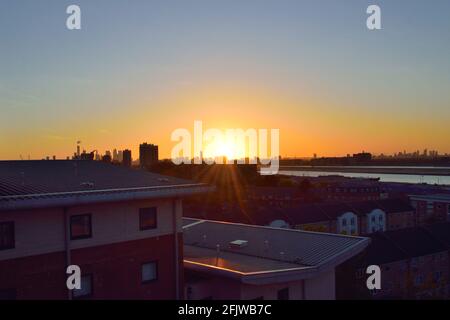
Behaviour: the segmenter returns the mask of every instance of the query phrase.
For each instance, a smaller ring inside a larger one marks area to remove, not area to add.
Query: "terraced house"
[[[414,209],[405,200],[399,199],[384,199],[376,201],[369,201],[330,203],[318,203],[299,205],[295,207],[291,208],[263,210],[265,213],[259,219],[260,224],[274,226],[283,226],[296,229],[352,235],[369,234],[381,231],[394,230],[413,227],[415,223]]]
[[[372,234],[370,244],[364,252],[341,265],[337,271],[337,298],[342,299],[444,299],[449,298],[449,245],[450,223],[425,227],[418,227]],[[365,269],[370,265],[378,265],[381,269],[381,290],[367,291]]]

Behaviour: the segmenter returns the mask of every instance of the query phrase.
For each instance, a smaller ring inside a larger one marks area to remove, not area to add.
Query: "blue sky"
[[[388,152],[428,147],[450,152],[448,121],[450,117],[450,0],[425,1],[327,0],[304,1],[296,0],[178,0],[161,1],[125,0],[66,1],[58,0],[0,0],[0,75],[1,145],[0,158],[17,158],[19,154],[30,154],[37,159],[47,154],[67,155],[73,148],[73,141],[79,138],[89,142],[87,147],[104,149],[125,147],[133,141],[153,139],[164,145],[169,132],[179,125],[190,125],[194,119],[239,118],[237,109],[221,110],[200,108],[184,113],[181,92],[191,91],[206,92],[210,86],[256,93],[270,91],[270,99],[280,97],[280,104],[273,124],[261,120],[254,124],[250,115],[244,125],[251,127],[266,125],[292,131],[297,118],[332,133],[330,127],[340,130],[347,113],[354,127],[342,133],[342,139],[361,133],[365,139],[339,149],[330,148],[329,154],[345,154],[360,148],[381,152]],[[82,31],[69,31],[65,28],[66,6],[77,3],[82,9]],[[378,4],[382,10],[382,31],[368,31],[365,26],[366,9],[369,4]],[[288,142],[285,153],[310,156],[315,146],[295,146]],[[383,124],[382,119],[387,119],[386,134],[372,140],[363,131],[367,128],[375,135]],[[306,129],[297,133],[304,136],[309,132],[321,141],[319,153],[327,154],[321,133]],[[255,104],[247,107],[254,112],[273,113],[269,106]],[[186,122],[172,118],[174,114],[185,115]],[[406,131],[416,129],[427,133],[421,136]],[[389,135],[394,137],[392,144],[383,142]],[[119,133],[122,122],[128,133]]]

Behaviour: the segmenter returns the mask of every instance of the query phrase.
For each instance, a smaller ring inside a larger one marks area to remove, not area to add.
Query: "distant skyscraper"
[[[131,167],[132,161],[132,159],[131,150],[125,149],[127,150],[123,150],[122,156],[123,154],[123,162],[122,160],[123,165],[127,167]]]
[[[113,151],[112,158],[113,162],[118,162],[119,158],[118,160],[118,154],[117,149],[113,149]]]
[[[139,156],[140,166],[143,167],[147,167],[158,162],[158,146],[156,145],[144,143],[140,145],[139,152]]]
[[[102,157],[102,161],[108,163],[109,163],[113,160],[112,159],[110,154],[106,154]]]

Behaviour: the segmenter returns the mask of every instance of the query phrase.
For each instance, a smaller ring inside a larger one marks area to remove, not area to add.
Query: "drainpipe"
[[[65,247],[65,255],[66,269],[71,263],[70,242],[69,219],[68,211],[66,207],[63,208],[64,224],[64,237],[65,239],[64,243]],[[68,299],[68,300],[72,300],[72,294],[71,290],[67,289]],[[64,274],[65,272],[67,270],[64,270]]]
[[[301,290],[302,294],[302,300],[306,300],[306,287],[305,289],[306,284],[306,280],[304,279],[302,279],[301,282],[302,292]]]
[[[176,210],[177,204],[177,199],[172,200],[172,214],[173,226],[174,244],[174,248],[175,270],[175,300],[179,300],[180,298],[180,284],[179,255],[179,249],[177,223],[177,214]]]

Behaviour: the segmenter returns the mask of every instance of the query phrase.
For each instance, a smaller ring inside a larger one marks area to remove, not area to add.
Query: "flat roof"
[[[450,194],[429,194],[427,195],[409,195],[410,198],[416,200],[426,200],[424,201],[431,200],[447,202],[450,202]]]
[[[39,161],[0,161],[0,211],[5,210],[59,206],[66,206],[93,203],[179,196],[209,191],[212,189],[206,185],[186,180],[161,175],[142,170],[95,161],[71,160],[43,160]]]
[[[191,269],[215,273],[225,276],[237,278],[247,282],[256,281],[255,276],[260,282],[264,278],[270,278],[272,283],[275,277],[280,281],[287,281],[310,277],[318,272],[332,268],[362,251],[371,242],[368,238],[276,228],[184,218],[183,222],[184,242],[185,246],[184,259],[185,266]],[[231,246],[229,243],[236,240],[245,240],[246,244],[241,247]]]

